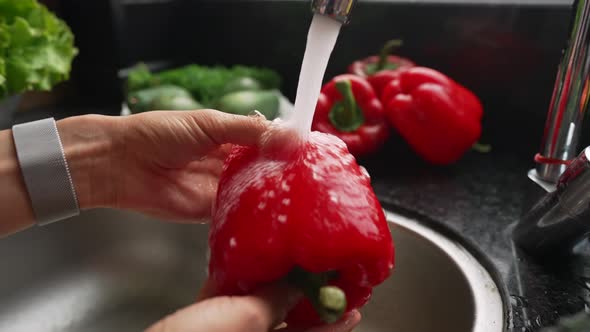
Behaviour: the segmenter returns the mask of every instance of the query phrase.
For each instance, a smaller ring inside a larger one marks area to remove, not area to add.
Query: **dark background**
[[[540,138],[560,56],[567,39],[572,8],[571,1],[427,1],[421,2],[360,0],[353,11],[351,24],[343,28],[328,67],[326,79],[343,72],[353,60],[377,53],[382,43],[391,38],[402,38],[405,44],[397,53],[410,58],[419,64],[440,70],[474,91],[481,99],[485,108],[483,140],[494,138],[495,145],[520,146],[518,136],[532,135]],[[237,64],[265,66],[278,70],[284,80],[282,91],[293,100],[309,25],[312,17],[308,1],[291,0],[52,0],[45,2],[67,21],[74,32],[80,53],[75,62],[67,96],[61,103],[60,109],[67,113],[97,112],[111,114],[119,114],[123,95],[123,85],[126,69],[139,62],[145,62],[157,70],[191,63],[232,65]]]

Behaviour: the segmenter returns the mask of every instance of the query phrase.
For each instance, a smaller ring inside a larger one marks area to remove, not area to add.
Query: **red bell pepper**
[[[343,140],[352,154],[357,157],[365,156],[378,150],[388,138],[390,130],[382,105],[372,88],[365,79],[349,74],[344,74],[335,77],[322,88],[317,104],[312,125],[312,130],[333,134]]]
[[[378,98],[381,100],[383,93],[383,91],[388,83],[394,79],[396,79],[403,68],[395,70],[386,70],[380,71],[366,78],[366,79],[373,88]]]
[[[305,296],[288,315],[286,322],[292,326],[307,327],[335,321],[345,313],[362,306],[368,301],[374,286],[382,282],[390,275],[394,262],[394,249],[391,234],[382,209],[372,189],[369,176],[356,162],[342,141],[331,135],[312,131],[308,138],[287,139],[279,140],[276,132],[257,147],[234,147],[226,162],[220,179],[209,237],[210,252],[209,273],[220,295],[235,295],[246,294],[263,285],[285,279],[303,290]]]
[[[398,47],[403,43],[399,40],[391,40],[384,45],[378,56],[372,56],[353,62],[348,68],[349,73],[366,78],[384,70],[394,70],[411,67],[415,66],[414,62],[404,57],[393,55],[389,55],[394,47]]]
[[[389,82],[383,90],[382,100],[391,123],[414,150],[418,154],[427,161],[436,164],[449,164],[457,161],[469,149],[477,142],[481,134],[481,122],[483,111],[480,101],[471,91],[438,71],[423,67],[413,67],[401,71],[398,76]]]

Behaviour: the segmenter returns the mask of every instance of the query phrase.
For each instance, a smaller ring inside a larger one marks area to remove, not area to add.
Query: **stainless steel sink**
[[[20,332],[57,331],[96,332],[101,331],[140,331],[165,315],[192,302],[206,274],[207,226],[168,224],[132,213],[109,210],[96,210],[67,221],[27,231],[0,241],[0,331]],[[502,331],[504,318],[502,300],[497,287],[488,273],[469,252],[454,242],[410,219],[388,213],[396,247],[396,271],[389,280],[376,288],[372,300],[363,310],[364,319],[357,331],[366,332],[382,331],[411,332],[431,331],[456,332],[470,331],[481,332]]]

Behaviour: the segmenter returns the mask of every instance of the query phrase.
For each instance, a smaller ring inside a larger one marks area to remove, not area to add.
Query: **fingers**
[[[181,332],[214,331],[225,332],[236,331],[267,332],[283,320],[289,309],[293,307],[300,298],[298,293],[289,288],[282,286],[273,286],[261,290],[250,296],[225,297],[217,297],[208,299],[181,310],[165,318],[148,329],[147,332]]]
[[[164,168],[182,168],[189,162],[200,158],[226,144],[251,145],[257,144],[261,135],[270,127],[270,122],[261,117],[253,117],[231,114],[209,109],[190,111],[154,111],[131,115],[120,119],[119,126],[122,138],[117,140],[124,149],[144,158],[148,156],[152,163]],[[226,151],[229,148],[225,147],[215,153]]]
[[[243,145],[253,145],[258,143],[259,137],[268,129],[269,122],[260,117],[253,117],[231,114],[213,110],[206,109],[188,113],[197,125],[193,128],[196,135],[204,134],[208,138],[216,145],[228,143]]]
[[[265,325],[265,332],[283,322],[287,314],[299,301],[304,294],[293,288],[281,284],[270,287],[267,287],[255,293],[254,295],[250,296],[253,300],[259,301],[262,306],[261,309],[266,310],[266,316],[268,320]]]
[[[216,149],[210,152],[207,157],[210,158],[215,158],[223,160],[228,156],[231,151],[233,147],[233,145],[228,143],[220,146]]]
[[[280,329],[276,332],[348,332],[353,331],[354,328],[357,327],[360,322],[361,318],[361,314],[357,310],[353,310],[347,314],[339,321],[335,323],[329,325],[321,326],[309,329],[291,328]]]
[[[333,324],[309,329],[291,328],[280,328],[274,329],[278,332],[346,332],[353,331],[353,329],[357,327],[361,319],[361,314],[356,309],[344,315],[341,320]],[[197,301],[201,301],[208,298],[215,296],[215,285],[213,279],[207,279],[207,280],[201,289],[198,296]],[[278,326],[286,325],[284,323]]]

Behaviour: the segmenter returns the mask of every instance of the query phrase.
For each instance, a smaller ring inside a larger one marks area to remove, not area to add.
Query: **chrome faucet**
[[[312,0],[312,9],[313,13],[322,15],[330,17],[335,19],[343,24],[347,24],[350,18],[350,14],[355,3],[355,0]]]
[[[571,33],[560,63],[549,108],[540,151],[535,157],[536,167],[528,172],[528,178],[542,190],[542,195],[522,217],[514,228],[513,237],[517,245],[533,256],[568,252],[590,233],[590,147],[585,148],[578,156],[577,154],[583,119],[588,107],[590,95],[590,0],[575,0],[571,25]]]

